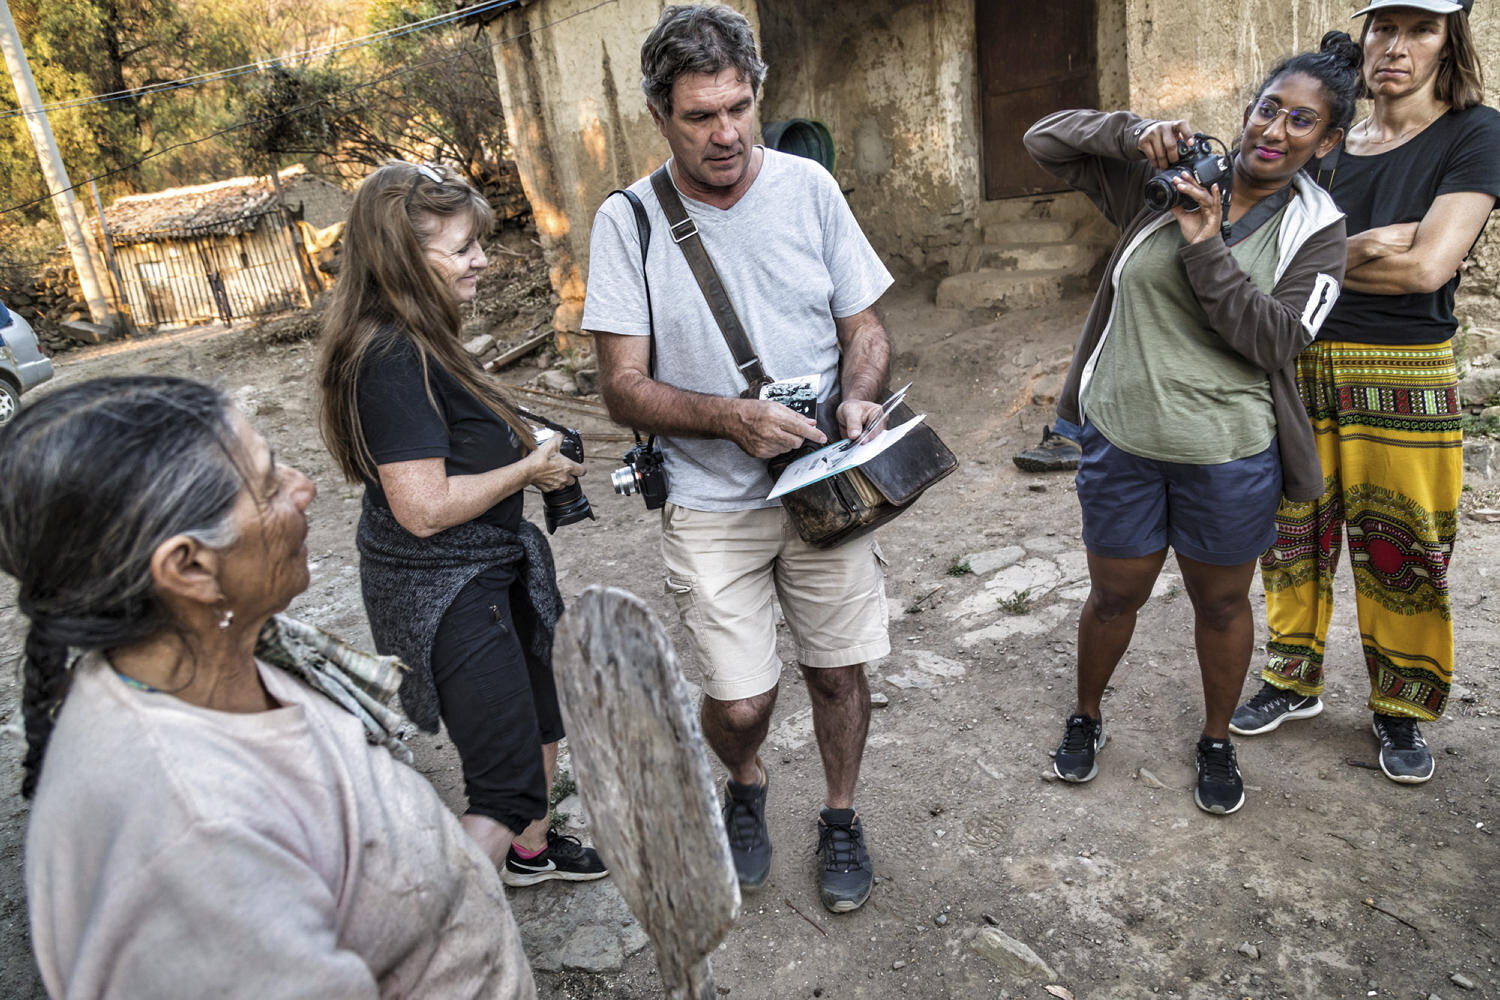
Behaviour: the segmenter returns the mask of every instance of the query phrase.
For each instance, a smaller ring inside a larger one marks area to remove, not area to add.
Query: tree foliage
[[[104,197],[269,170],[299,161],[357,177],[388,158],[441,159],[455,164],[480,185],[493,185],[503,172],[504,124],[490,52],[473,25],[428,29],[314,60],[297,55],[309,49],[404,25],[453,9],[441,0],[12,0],[10,5],[45,103],[116,92],[120,98],[48,115],[73,183],[98,175]],[[6,203],[28,201],[46,194],[25,122],[15,116],[0,122],[0,168],[9,179]],[[140,88],[258,61],[266,60],[264,70],[207,84],[142,94]],[[24,215],[29,219],[51,214],[45,202]]]

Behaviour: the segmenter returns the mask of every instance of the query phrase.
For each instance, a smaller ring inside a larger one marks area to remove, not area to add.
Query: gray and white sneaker
[[[1414,718],[1374,714],[1372,728],[1381,745],[1378,759],[1382,770],[1390,780],[1402,783],[1423,783],[1431,778],[1435,769],[1433,758]]]
[[[1319,697],[1300,695],[1293,691],[1282,689],[1265,682],[1258,693],[1235,711],[1229,724],[1230,731],[1237,735],[1252,736],[1274,731],[1286,720],[1313,718],[1320,714],[1324,707]]]

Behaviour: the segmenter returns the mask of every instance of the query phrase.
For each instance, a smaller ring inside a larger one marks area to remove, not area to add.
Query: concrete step
[[[982,269],[948,276],[937,286],[936,303],[939,307],[971,309],[1004,307],[1011,308],[1030,308],[1056,302],[1062,297],[1066,280],[1078,277],[1072,271],[1060,270],[1018,272],[1013,270]]]
[[[1082,193],[1069,191],[1052,194],[980,202],[976,211],[976,220],[984,229],[1000,223],[1027,220],[1082,220],[1097,211]]]
[[[1019,243],[1001,246],[989,245],[979,247],[975,269],[988,269],[1035,272],[1040,271],[1065,270],[1074,273],[1087,273],[1101,257],[1101,249],[1095,246],[1076,242],[1057,242],[1053,243]]]
[[[1039,244],[1067,242],[1078,227],[1078,223],[1071,219],[1024,219],[996,223],[985,227],[984,232],[985,243],[990,245]]]

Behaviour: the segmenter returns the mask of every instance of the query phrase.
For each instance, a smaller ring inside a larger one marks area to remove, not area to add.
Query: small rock
[[[911,671],[889,675],[885,679],[894,686],[903,689],[930,689],[936,686],[936,682],[930,674]]]
[[[1047,492],[1047,485],[1040,483],[1030,483],[1028,486],[1028,490],[1035,493],[1043,493]]]
[[[561,369],[550,369],[541,373],[538,378],[538,382],[546,389],[554,392],[571,394],[577,391],[577,385],[573,376]]]
[[[978,576],[983,576],[1012,565],[1021,560],[1027,554],[1021,546],[1007,546],[964,555],[959,561],[958,565],[967,565],[972,573]]]
[[[872,692],[870,696],[870,704],[874,707],[879,708],[883,708],[888,706],[890,702],[888,696],[881,692]]]
[[[905,967],[907,963],[903,960],[895,960],[891,966],[892,970],[899,970]]]
[[[1476,988],[1474,982],[1461,973],[1456,972],[1450,975],[1450,981],[1461,988],[1467,990],[1472,990]]]
[[[941,927],[946,925],[948,921],[948,916],[944,913],[939,913],[934,918],[935,925]]]
[[[1008,935],[997,927],[982,928],[971,943],[973,950],[992,963],[1008,970],[1017,975],[1052,981],[1057,979],[1056,973],[1030,947]]]
[[[1443,1000],[1438,994],[1434,993],[1429,993],[1426,1000]]]
[[[1460,381],[1459,388],[1462,403],[1472,405],[1487,404],[1500,395],[1500,368],[1492,369],[1473,369]]]
[[[585,395],[593,395],[599,391],[598,373],[596,369],[581,369],[574,373],[578,393]]]
[[[464,345],[465,351],[472,356],[478,357],[483,355],[495,345],[495,338],[488,334],[480,334],[467,341]]]
[[[1157,789],[1165,789],[1168,787],[1157,778],[1148,770],[1144,768],[1140,768],[1137,772],[1137,778],[1144,784],[1149,787]]]
[[[1243,942],[1236,948],[1237,952],[1254,961],[1260,959],[1260,952],[1257,946],[1249,942]]]

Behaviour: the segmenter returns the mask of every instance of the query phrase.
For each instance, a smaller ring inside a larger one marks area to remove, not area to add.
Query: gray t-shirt
[[[683,201],[758,356],[771,378],[820,375],[820,401],[835,390],[839,359],[835,320],[856,314],[874,304],[893,280],[861,231],[833,177],[814,161],[766,149],[762,166],[750,189],[727,211],[683,196]],[[680,249],[670,238],[667,221],[646,177],[629,188],[642,199],[652,226],[646,265],[656,334],[655,379],[675,387],[708,395],[737,397],[747,386]],[[626,198],[614,195],[600,206],[592,232],[588,281],[582,325],[585,330],[637,336],[650,334],[636,218]],[[777,506],[780,502],[764,500],[772,485],[763,460],[751,457],[729,440],[662,437],[671,503],[696,510],[725,511]]]
[[[1114,314],[1093,375],[1081,398],[1084,414],[1110,443],[1129,453],[1154,460],[1199,465],[1219,464],[1256,455],[1268,448],[1276,432],[1268,374],[1239,355],[1213,330],[1193,291],[1179,255],[1186,244],[1179,226],[1170,222],[1147,237],[1121,266]],[[1283,208],[1230,248],[1230,252],[1250,280],[1268,294],[1274,286]]]

